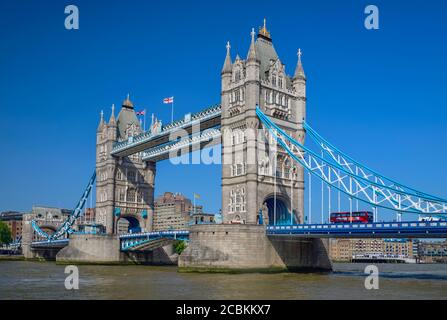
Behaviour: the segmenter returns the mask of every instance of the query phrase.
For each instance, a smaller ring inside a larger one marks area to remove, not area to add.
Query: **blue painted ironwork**
[[[44,241],[39,241],[33,242],[31,243],[31,247],[36,248],[45,248],[58,247],[62,247],[68,245],[69,241],[69,239],[54,239],[50,240],[51,239]]]
[[[120,236],[120,240],[121,244],[120,245],[122,251],[126,251],[141,245],[150,243],[150,242],[162,239],[181,240],[185,240],[185,241],[189,240],[189,231],[185,230],[177,230],[175,231],[169,231],[151,232],[132,234],[126,234]]]
[[[306,147],[302,144],[291,137],[268,117],[257,107],[256,112],[259,118],[265,127],[275,140],[290,156],[295,161],[299,163],[308,171],[322,180],[329,186],[339,190],[347,195],[351,198],[365,202],[375,207],[379,207],[397,211],[401,213],[432,214],[438,215],[447,214],[447,202],[440,200],[441,198],[414,191],[414,189],[403,189],[401,183],[397,189],[395,184],[391,185],[381,182],[377,175],[373,182],[370,180],[371,174],[365,173],[366,167],[357,167],[357,169],[347,168],[350,163],[344,163],[339,160],[343,155],[334,155],[329,159]],[[329,151],[322,148],[325,153]]]
[[[170,133],[180,129],[183,129],[197,123],[203,122],[213,118],[220,117],[221,113],[221,105],[215,105],[206,109],[191,115],[180,120],[175,121],[162,127],[161,131],[157,133],[149,131],[145,132],[133,137],[131,137],[127,140],[118,142],[114,145],[112,149],[111,154],[115,155],[120,152],[127,149],[143,144],[148,141]]]
[[[142,160],[147,161],[165,157],[171,154],[175,154],[180,150],[188,149],[193,146],[211,141],[220,142],[220,140],[217,140],[221,135],[220,127],[216,128],[207,129],[196,134],[187,136],[188,137],[182,137],[174,141],[171,141],[156,147],[150,148],[142,153]]]
[[[272,226],[267,226],[267,235],[274,235],[289,236],[309,238],[396,238],[447,238],[447,221],[428,222],[412,221],[406,221],[404,222],[384,222],[364,224],[360,223],[332,224],[306,224],[294,225]]]
[[[73,233],[72,227],[77,219],[81,214],[90,193],[94,185],[96,178],[96,170],[91,177],[86,188],[83,193],[75,208],[68,217],[61,225],[53,235],[49,235],[42,230],[34,220],[31,223],[33,228],[39,235],[48,240],[53,241],[59,239],[68,233]]]

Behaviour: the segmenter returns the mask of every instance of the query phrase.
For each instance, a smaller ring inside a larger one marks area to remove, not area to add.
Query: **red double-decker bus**
[[[368,211],[358,211],[356,212],[352,212],[352,214],[349,212],[337,212],[331,213],[330,218],[330,222],[333,223],[369,223],[373,222],[373,213]]]

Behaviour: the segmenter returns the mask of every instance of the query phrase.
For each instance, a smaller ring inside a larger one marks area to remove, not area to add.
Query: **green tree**
[[[8,226],[4,222],[0,221],[0,244],[7,244],[11,242],[12,242],[12,237],[11,232]]]
[[[180,255],[186,247],[186,245],[185,241],[179,240],[177,240],[174,244],[174,248],[176,253]]]

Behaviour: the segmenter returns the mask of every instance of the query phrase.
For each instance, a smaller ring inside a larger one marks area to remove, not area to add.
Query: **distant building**
[[[330,255],[332,260],[335,261],[346,262],[351,261],[354,256],[364,256],[366,255],[379,257],[392,258],[415,259],[418,255],[418,243],[409,239],[331,239],[330,246]]]
[[[442,241],[418,241],[418,253],[420,260],[426,263],[447,263],[447,240]]]
[[[84,225],[87,224],[94,224],[96,220],[96,209],[94,208],[86,208],[79,218],[76,221],[75,225],[78,226]]]
[[[21,237],[22,233],[22,226],[23,214],[22,212],[12,211],[8,211],[4,212],[0,212],[0,221],[3,221],[9,227],[13,241],[17,240]]]
[[[193,224],[209,224],[216,223],[215,219],[215,215],[210,213],[196,212],[198,213],[192,213],[191,215],[190,222],[191,226]]]
[[[153,229],[154,231],[173,230],[183,230],[187,228],[190,220],[190,215],[194,210],[191,200],[178,193],[166,192],[154,200],[154,210]],[[202,207],[197,206],[195,212],[202,212]]]

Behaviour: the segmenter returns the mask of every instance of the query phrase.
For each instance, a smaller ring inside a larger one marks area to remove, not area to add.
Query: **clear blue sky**
[[[447,88],[446,3],[441,1],[202,1],[52,1],[5,1],[0,3],[0,124],[1,146],[0,169],[0,210],[29,210],[34,203],[73,208],[95,166],[95,135],[101,108],[109,116],[111,103],[120,104],[129,91],[137,109],[145,108],[167,122],[170,116],[170,109],[162,104],[163,97],[175,95],[176,116],[220,102],[220,71],[224,60],[226,40],[231,40],[233,59],[237,53],[245,58],[249,45],[251,28],[260,26],[265,15],[277,51],[290,74],[294,71],[298,46],[304,51],[303,61],[308,80],[308,121],[324,136],[357,159],[385,174],[424,191],[447,197],[446,142]],[[220,207],[220,166],[176,166],[164,161],[157,166],[156,193],[178,191],[190,196],[193,191],[202,195],[201,203],[207,211],[216,212]],[[377,4],[380,10],[380,31],[368,31],[363,27],[364,9],[367,4]],[[80,31],[67,31],[64,27],[64,7],[74,3],[80,8]]]

